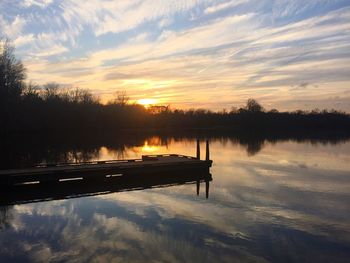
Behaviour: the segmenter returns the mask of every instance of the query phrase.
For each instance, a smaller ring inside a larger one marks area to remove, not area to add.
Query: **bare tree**
[[[263,106],[258,103],[255,99],[251,99],[250,97],[247,102],[246,107],[245,107],[247,111],[252,112],[260,112],[264,111],[264,110]]]
[[[96,100],[89,90],[76,88],[75,89],[70,91],[69,95],[70,99],[70,101],[75,103],[90,104],[96,103]]]
[[[24,80],[26,76],[24,67],[21,61],[16,58],[14,54],[15,49],[11,43],[8,39],[0,39],[0,100],[3,105],[13,101],[19,99],[24,87]]]
[[[56,83],[52,82],[50,83],[48,83],[43,86],[42,95],[43,99],[45,100],[49,100],[57,98],[59,95],[59,91],[60,85]]]
[[[40,88],[39,86],[31,82],[29,82],[29,83],[25,85],[22,91],[22,95],[24,99],[29,100],[33,99],[37,99],[39,98],[39,94]]]
[[[129,103],[129,99],[130,99],[127,95],[126,91],[125,90],[123,91],[117,91],[115,94],[115,98],[110,102],[108,103],[113,104],[115,104],[124,106],[128,104]]]

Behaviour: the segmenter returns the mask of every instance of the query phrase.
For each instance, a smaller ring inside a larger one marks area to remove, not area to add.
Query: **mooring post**
[[[200,189],[200,180],[197,180],[196,183],[196,187],[197,185],[196,189],[197,191],[196,192],[198,197]]]
[[[206,161],[209,161],[210,157],[209,148],[209,140],[206,140]]]
[[[206,179],[205,184],[206,182],[206,199],[210,198],[209,197],[209,179]]]
[[[196,158],[199,159],[200,159],[200,143],[198,138],[197,141],[197,151]]]

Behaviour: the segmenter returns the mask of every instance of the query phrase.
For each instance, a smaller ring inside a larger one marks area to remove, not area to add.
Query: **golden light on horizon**
[[[137,103],[144,106],[146,108],[150,107],[152,105],[157,104],[157,100],[156,99],[152,99],[146,98],[145,99],[141,99],[137,100]]]

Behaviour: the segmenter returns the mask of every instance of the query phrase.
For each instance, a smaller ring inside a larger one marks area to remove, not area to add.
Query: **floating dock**
[[[189,174],[193,173],[198,174],[209,174],[209,170],[213,162],[209,158],[209,141],[206,142],[206,160],[200,160],[200,154],[199,141],[197,141],[197,156],[195,157],[176,154],[154,155],[144,155],[141,159],[119,160],[101,161],[77,163],[62,163],[39,165],[35,167],[19,169],[0,170],[0,185],[5,186],[13,186],[33,184],[48,184],[68,181],[105,180],[117,177],[133,177],[132,180],[139,180],[141,176],[145,176],[157,174],[163,174],[163,176],[167,176],[171,174],[179,174],[184,173]]]

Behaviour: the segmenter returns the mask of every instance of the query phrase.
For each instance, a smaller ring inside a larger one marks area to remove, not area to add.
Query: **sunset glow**
[[[329,108],[350,111],[350,73],[350,2],[346,0],[282,1],[218,0],[198,1],[190,0],[168,1],[114,1],[106,0],[96,1],[74,0],[27,0],[23,1],[0,1],[0,36],[10,37],[16,47],[16,55],[21,58],[27,69],[28,80],[40,85],[49,82],[56,82],[67,86],[88,89],[102,101],[106,101],[119,91],[126,91],[131,101],[136,101],[145,106],[156,103],[147,98],[161,98],[174,108],[205,108],[215,110],[242,106],[248,98],[255,98],[269,109],[274,108],[282,110]]]
[[[137,104],[143,105],[146,108],[151,107],[149,106],[153,105],[157,104],[157,100],[155,99],[139,99],[137,102]]]

